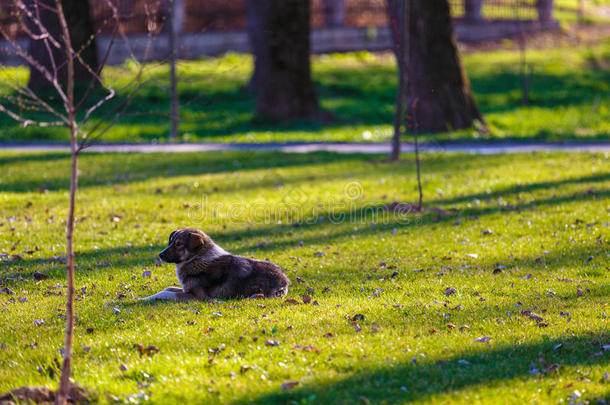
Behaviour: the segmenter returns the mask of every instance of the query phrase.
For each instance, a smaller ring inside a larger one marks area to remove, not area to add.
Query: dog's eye
[[[182,242],[179,241],[175,241],[175,245],[176,247],[180,247],[182,246]]]

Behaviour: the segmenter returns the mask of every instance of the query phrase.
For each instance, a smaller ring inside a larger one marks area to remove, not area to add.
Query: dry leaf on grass
[[[290,304],[299,305],[300,303],[299,301],[293,298],[288,298],[290,299],[287,299],[283,302]]]
[[[281,389],[286,391],[287,390],[291,390],[295,388],[300,383],[297,381],[288,381],[281,384]]]
[[[157,353],[160,351],[158,347],[152,345],[145,347],[141,344],[137,343],[132,346],[135,348],[139,351],[141,355],[152,355]]]

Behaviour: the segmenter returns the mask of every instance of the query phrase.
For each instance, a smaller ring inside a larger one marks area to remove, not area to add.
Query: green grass
[[[251,57],[235,54],[189,62],[181,62],[179,67],[181,102],[181,141],[236,142],[344,141],[366,142],[385,141],[391,138],[396,83],[395,60],[390,54],[376,55],[364,52],[340,55],[313,56],[313,76],[323,107],[333,112],[338,118],[337,124],[324,127],[314,123],[302,122],[279,126],[253,122],[254,97],[241,91],[251,73]],[[557,141],[593,141],[608,140],[610,132],[610,74],[607,68],[610,60],[610,40],[590,48],[571,47],[528,51],[527,57],[533,73],[529,106],[521,106],[521,83],[518,52],[508,50],[464,55],[463,59],[479,106],[488,122],[491,131],[486,140]],[[133,103],[130,116],[123,118],[101,141],[108,142],[167,142],[169,133],[167,67],[151,66],[146,73],[152,80],[137,96]],[[4,130],[0,135],[0,142],[50,141],[66,141],[65,129],[21,128],[4,116],[0,120]],[[455,141],[474,141],[482,139],[474,130],[465,130],[425,136],[426,141],[434,142]],[[106,80],[119,86],[134,72],[130,65],[105,69]],[[22,67],[4,73],[26,79],[27,71]]]
[[[555,0],[554,3],[555,8],[553,12],[553,17],[559,21],[563,26],[577,22],[579,22],[579,17],[580,3],[582,3],[583,18],[583,22],[587,24],[605,24],[609,23],[607,14],[605,15],[599,13],[600,8],[610,6],[610,1],[606,0]]]
[[[378,210],[391,201],[414,201],[416,197],[413,163],[386,164],[378,156],[226,152],[204,154],[87,154],[82,157],[78,202],[76,283],[78,290],[74,380],[97,391],[100,401],[165,404],[180,403],[489,403],[568,403],[578,390],[583,401],[610,400],[610,351],[602,348],[610,343],[609,231],[608,226],[610,175],[609,155],[546,153],[488,156],[424,154],[424,201],[436,210],[404,216]],[[17,294],[0,296],[0,392],[28,384],[55,386],[63,328],[64,282],[64,265],[54,257],[63,256],[69,161],[65,154],[1,154],[0,161],[0,252],[22,256],[20,260],[0,262],[0,282]],[[284,268],[293,282],[288,298],[310,294],[320,305],[290,305],[279,300],[141,304],[136,299],[176,283],[174,268],[154,261],[172,229],[189,225],[200,227],[233,253],[273,260]],[[158,346],[160,353],[143,357],[132,347],[136,343]],[[544,317],[545,328],[522,313],[526,309]],[[286,381],[300,382],[292,391],[283,391],[279,386]],[[357,314],[365,315],[358,332],[350,319]],[[33,281],[35,270],[51,275],[50,280]],[[296,345],[314,345],[320,352],[293,349]],[[448,329],[449,324],[470,326],[468,330]],[[278,340],[279,346],[265,346],[267,339]],[[143,278],[143,271],[152,271],[152,278]],[[445,295],[446,288],[455,288],[455,294]],[[487,335],[489,343],[474,341]]]

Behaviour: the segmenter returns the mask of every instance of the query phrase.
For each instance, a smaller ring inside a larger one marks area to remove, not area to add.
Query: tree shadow
[[[252,170],[295,167],[355,160],[372,160],[371,156],[352,154],[339,154],[327,152],[317,152],[305,154],[288,154],[280,152],[233,151],[211,153],[149,154],[87,154],[80,157],[80,168],[82,172],[78,186],[84,188],[135,183],[155,178],[168,178],[181,176],[229,173]],[[27,175],[9,179],[3,178],[0,183],[0,191],[13,192],[30,192],[41,188],[51,191],[69,190],[69,173],[70,155],[65,153],[31,153],[16,156],[11,154],[0,156],[0,167],[16,163],[38,162],[42,164],[37,168],[27,168]]]
[[[269,253],[297,248],[297,244],[314,245],[337,242],[351,237],[354,233],[353,227],[337,226],[347,224],[359,226],[358,237],[364,237],[391,232],[395,229],[406,229],[419,228],[441,223],[450,223],[462,218],[477,219],[483,216],[499,213],[520,212],[545,206],[606,198],[610,196],[610,190],[597,190],[593,192],[588,191],[527,201],[511,206],[471,207],[453,211],[431,211],[420,214],[398,214],[385,211],[383,203],[365,207],[346,208],[315,211],[305,219],[292,224],[283,217],[271,218],[270,225],[219,230],[212,236],[216,242],[225,247],[235,254],[259,256]],[[151,246],[119,247],[77,253],[77,270],[88,271],[103,269],[105,262],[114,267],[127,268],[137,266],[152,266],[157,254],[164,246]],[[0,268],[9,269],[15,267],[22,269],[51,262],[53,260],[41,258],[25,258],[16,262],[0,262]],[[557,183],[583,183],[600,180],[598,176],[585,176],[580,178],[532,184],[533,189],[551,188]],[[534,268],[551,260],[552,256],[546,255],[541,257],[521,259],[521,265]],[[575,248],[568,252],[569,261],[584,260],[589,256],[591,250],[583,250]],[[296,223],[300,232],[319,229],[323,232],[310,235],[291,236]],[[257,243],[271,236],[283,235],[282,240],[267,244]],[[52,275],[60,278],[64,268],[60,266]],[[24,271],[12,272],[5,273],[10,277],[19,274],[24,275]],[[463,198],[468,201],[476,197],[468,196]],[[318,221],[320,217],[327,218],[322,222]],[[496,196],[506,196],[503,191]]]
[[[610,360],[607,352],[603,352],[601,346],[610,340],[610,332],[601,331],[579,336],[571,336],[548,338],[542,342],[518,343],[481,350],[465,350],[432,363],[426,362],[422,364],[404,363],[377,369],[356,369],[347,377],[338,378],[328,383],[306,383],[302,386],[287,392],[276,391],[233,403],[278,404],[299,402],[314,403],[353,403],[358,398],[374,404],[422,401],[433,401],[436,395],[456,393],[473,386],[495,385],[514,378],[527,379],[542,379],[553,376],[561,367],[592,366],[607,364]],[[555,349],[558,345],[562,345],[560,349]]]
[[[213,141],[221,137],[241,136],[251,131],[283,133],[286,141],[303,138],[299,133],[318,134],[330,130],[346,130],[355,125],[369,126],[388,125],[392,122],[396,87],[396,74],[394,65],[369,65],[364,63],[356,67],[325,68],[315,72],[315,83],[323,107],[337,116],[340,124],[323,127],[320,123],[304,121],[278,125],[253,121],[256,100],[253,95],[239,90],[247,80],[247,74],[235,76],[221,74],[214,80],[186,72],[181,87],[181,128],[191,139],[201,141]],[[138,142],[167,139],[169,131],[169,100],[166,92],[158,83],[166,83],[165,71],[153,76],[154,80],[135,95],[128,115],[120,119],[113,134],[106,134],[105,141],[125,140]],[[577,75],[569,71],[560,74],[536,73],[531,83],[529,107],[551,108],[593,104],[596,98],[605,93],[603,84],[610,80],[608,72],[601,69],[584,69]],[[521,107],[521,76],[517,69],[507,65],[498,71],[472,69],[469,75],[477,102],[483,114],[505,112]],[[27,140],[40,139],[66,141],[65,129],[28,127],[21,128],[6,117],[0,117],[0,123],[5,129],[2,140],[20,142]],[[465,133],[451,139],[477,141]],[[549,122],[549,129],[551,133],[553,123]],[[542,133],[535,138],[545,138]]]
[[[418,228],[437,223],[446,223],[465,218],[477,218],[498,213],[519,212],[545,206],[606,198],[610,196],[610,190],[598,190],[592,193],[587,191],[566,195],[533,200],[508,207],[502,206],[478,207],[471,207],[453,211],[439,212],[427,212],[423,214],[387,214],[381,204],[363,209],[345,210],[317,211],[315,217],[335,218],[336,223],[344,223],[349,220],[351,224],[362,226],[358,233],[359,238],[377,234],[388,233],[396,229],[405,229]],[[344,238],[350,238],[354,233],[353,228],[339,227],[333,227],[331,231],[321,236],[299,236],[299,241],[306,245],[328,243]],[[272,225],[239,231],[243,235],[263,237],[267,235],[280,233],[284,230],[288,230],[290,225]],[[256,251],[262,252],[296,247],[296,240],[285,240],[266,245],[257,246]],[[306,230],[319,226],[319,221],[311,220],[300,223],[299,227]],[[219,237],[230,237],[233,232],[219,232]],[[379,220],[382,214],[384,219],[373,226],[369,225],[375,219]],[[247,249],[238,249],[237,252],[249,251]]]
[[[509,187],[497,190],[487,193],[475,193],[467,195],[443,199],[437,199],[433,203],[447,205],[473,201],[475,199],[485,200],[488,199],[495,199],[502,197],[512,196],[516,194],[534,192],[540,190],[555,189],[570,184],[593,183],[605,182],[610,180],[610,173],[597,173],[592,175],[553,181],[547,181],[514,185]]]
[[[359,154],[352,153],[346,154],[330,152],[288,153],[276,151],[221,151],[210,153],[154,153],[150,154],[128,153],[123,154],[109,153],[100,154],[94,153],[81,155],[79,168],[82,172],[79,178],[79,188],[84,188],[132,184],[156,178],[167,179],[182,176],[245,172],[255,170],[303,167],[300,172],[287,178],[280,178],[276,174],[263,176],[260,180],[245,185],[228,182],[208,189],[206,184],[201,184],[200,192],[213,193],[276,185],[287,185],[305,180],[345,178],[352,177],[356,173],[369,173],[371,165],[385,173],[408,172],[413,162],[402,162],[392,165],[381,164],[379,155]],[[12,167],[13,175],[0,178],[0,191],[11,192],[30,192],[36,190],[62,191],[69,189],[69,175],[70,155],[66,153],[29,153],[0,155],[0,168],[17,163],[24,163],[23,167]],[[426,167],[427,173],[434,173],[463,162],[463,156],[455,154],[430,157]],[[359,162],[361,166],[352,168],[331,176],[325,173],[308,173],[307,166],[350,162]],[[503,163],[498,159],[487,156],[478,158],[477,167],[483,169],[497,166]],[[25,163],[35,163],[28,167]]]

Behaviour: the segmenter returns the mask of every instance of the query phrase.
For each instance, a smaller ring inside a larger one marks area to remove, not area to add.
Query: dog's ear
[[[172,242],[175,235],[178,231],[174,231],[170,234],[168,244],[172,244],[170,243]]]
[[[205,245],[205,241],[203,235],[202,235],[198,233],[191,232],[189,235],[188,250],[193,251],[197,250]]]

